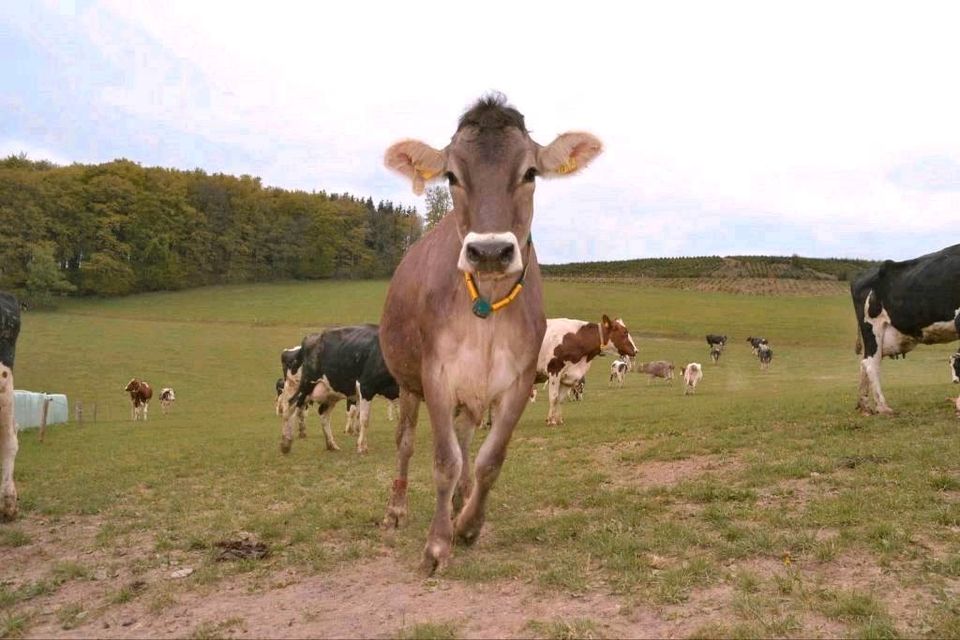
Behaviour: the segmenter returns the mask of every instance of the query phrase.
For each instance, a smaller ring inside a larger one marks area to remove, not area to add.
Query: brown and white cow
[[[162,412],[165,416],[176,399],[175,393],[172,388],[166,387],[161,390],[159,397]]]
[[[384,524],[398,526],[407,514],[407,475],[420,399],[425,399],[433,434],[433,476],[436,488],[436,508],[424,550],[423,567],[431,572],[448,563],[454,537],[468,544],[476,540],[482,528],[487,498],[503,464],[511,435],[526,405],[536,374],[537,355],[545,330],[541,277],[531,235],[536,177],[572,175],[590,163],[601,152],[601,141],[588,133],[565,133],[543,147],[529,137],[522,114],[498,97],[482,98],[460,118],[457,130],[447,146],[439,150],[416,140],[404,140],[389,147],[384,164],[410,179],[415,193],[422,193],[425,182],[437,176],[448,180],[454,208],[411,248],[397,267],[389,287],[379,330],[386,364],[400,386],[400,416],[397,429],[398,465]],[[493,424],[476,456],[474,477],[470,470],[469,447],[473,432],[491,407]],[[454,504],[464,502],[458,514],[453,513]]]
[[[12,520],[18,513],[17,491],[14,481],[14,468],[18,447],[17,429],[14,412],[14,379],[13,374],[16,346],[21,324],[20,314],[21,308],[14,296],[5,292],[0,292],[0,520]]]
[[[148,405],[153,394],[151,386],[148,383],[137,378],[132,378],[123,390],[129,393],[131,401],[131,417],[133,421],[143,420],[147,420]]]
[[[585,321],[565,318],[552,318],[547,320],[547,329],[538,356],[537,371],[538,381],[548,381],[549,411],[545,422],[549,425],[564,424],[560,406],[561,400],[575,383],[585,377],[591,366],[592,360],[602,352],[612,347],[619,355],[634,356],[637,352],[635,343],[622,319],[611,320],[607,315],[603,315],[600,323],[590,323]]]

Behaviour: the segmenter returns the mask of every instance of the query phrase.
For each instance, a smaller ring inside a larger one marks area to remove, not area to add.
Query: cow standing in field
[[[447,179],[455,208],[407,252],[391,279],[381,323],[381,340],[386,361],[401,388],[398,428],[398,476],[394,482],[385,519],[386,525],[399,525],[407,513],[407,474],[419,401],[425,399],[433,434],[433,476],[436,488],[436,508],[424,551],[424,568],[431,572],[448,563],[454,537],[468,544],[476,540],[482,528],[487,498],[503,464],[511,434],[528,402],[528,393],[536,377],[537,356],[545,330],[541,276],[530,234],[533,214],[533,196],[537,176],[570,176],[589,164],[601,152],[601,142],[588,133],[565,133],[545,147],[529,138],[522,114],[497,98],[484,98],[462,116],[451,142],[441,151],[415,140],[400,141],[387,149],[385,165],[411,179],[415,194],[423,192],[424,182],[436,176]],[[492,406],[494,423],[477,454],[475,477],[470,471],[469,446],[476,426]],[[464,504],[456,516],[452,511],[454,502]]]
[[[377,325],[366,324],[332,329],[305,337],[290,370],[299,373],[299,384],[284,406],[281,451],[288,453],[292,443],[292,424],[309,401],[317,403],[328,450],[340,450],[333,437],[331,425],[332,412],[336,404],[344,399],[357,401],[356,423],[358,432],[357,453],[366,453],[371,400],[378,394],[392,400],[398,397],[399,389],[384,362],[379,341]],[[353,420],[348,410],[348,427]]]
[[[746,339],[747,342],[751,344],[752,352],[754,356],[757,356],[760,345],[764,344],[768,344],[768,339],[761,337],[753,337],[751,336]]]
[[[5,292],[0,292],[0,520],[11,520],[16,517],[18,510],[18,496],[14,480],[14,469],[18,446],[17,430],[14,412],[14,378],[13,374],[16,346],[21,324],[19,303],[14,296]]]
[[[698,363],[694,362],[686,365],[683,370],[684,394],[685,395],[694,393],[697,386],[702,379],[702,366]]]
[[[153,393],[152,388],[148,383],[137,378],[132,378],[123,390],[129,393],[131,402],[131,416],[133,421],[147,421],[149,401],[152,399]]]
[[[706,342],[710,348],[717,346],[722,351],[727,341],[727,335],[706,334]]]
[[[761,370],[767,370],[772,360],[773,352],[767,343],[758,345],[757,356],[759,360]]]
[[[611,320],[607,315],[603,315],[600,324],[565,318],[547,319],[547,326],[537,363],[537,381],[548,381],[549,410],[546,420],[547,425],[563,425],[563,419],[560,407],[561,401],[571,387],[587,375],[593,359],[606,349],[613,348],[621,355],[634,356],[637,352],[636,346],[622,319]]]
[[[937,252],[902,262],[888,260],[864,272],[851,283],[851,293],[863,348],[857,409],[865,415],[876,413],[888,414],[892,412],[882,392],[880,381],[880,364],[883,356],[910,352],[919,344],[933,344],[953,341],[960,337],[960,245],[954,245]],[[874,406],[869,405],[872,391]]]
[[[668,381],[673,381],[675,368],[672,362],[659,360],[645,363],[638,363],[637,368],[638,373],[644,373],[648,374],[648,384],[658,377]]]
[[[723,347],[720,345],[714,344],[710,346],[710,356],[713,363],[717,364],[722,353]]]
[[[623,386],[624,378],[628,370],[628,364],[621,359],[617,359],[611,364],[610,371],[610,376],[609,383],[612,384],[615,380],[620,388]]]
[[[175,393],[172,388],[163,388],[160,393],[159,398],[162,412],[165,416],[169,409],[176,400]]]

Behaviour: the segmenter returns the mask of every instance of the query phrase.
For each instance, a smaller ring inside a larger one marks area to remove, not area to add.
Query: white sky
[[[538,185],[535,236],[544,262],[678,255],[765,253],[903,258],[957,242],[960,218],[960,3],[718,2],[607,3],[507,2],[462,3],[280,2],[16,2],[0,16],[0,33],[16,37],[15,55],[37,67],[34,81],[9,81],[0,109],[8,123],[0,126],[0,154],[19,152],[61,161],[104,161],[122,155],[146,164],[254,174],[272,185],[370,195],[423,206],[401,179],[382,168],[382,152],[395,138],[416,137],[438,147],[446,144],[463,109],[488,89],[500,90],[524,113],[534,138],[544,145],[563,130],[588,129],[605,141],[606,153],[582,175]],[[63,106],[39,123],[28,114],[45,101]]]

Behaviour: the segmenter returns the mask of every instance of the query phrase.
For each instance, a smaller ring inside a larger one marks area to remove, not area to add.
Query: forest
[[[48,306],[58,294],[115,296],[155,290],[173,290],[213,284],[298,279],[389,277],[407,248],[423,234],[423,220],[414,209],[347,194],[295,191],[263,186],[259,178],[150,167],[122,159],[100,164],[60,166],[19,155],[0,159],[0,290],[14,291],[29,303]]]

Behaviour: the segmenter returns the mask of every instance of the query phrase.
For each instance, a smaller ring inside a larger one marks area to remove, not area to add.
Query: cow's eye
[[[449,171],[445,173],[446,180],[447,178],[449,186],[458,186],[459,182],[455,175]]]
[[[530,167],[525,173],[523,177],[523,182],[533,182],[538,174],[538,170],[534,167]]]

